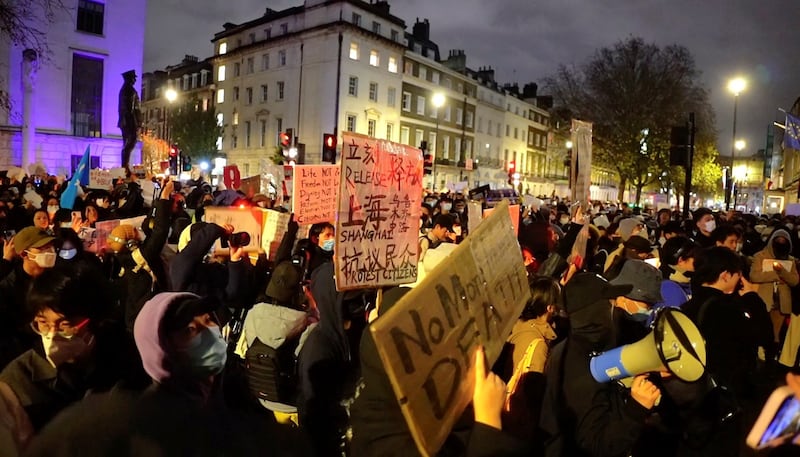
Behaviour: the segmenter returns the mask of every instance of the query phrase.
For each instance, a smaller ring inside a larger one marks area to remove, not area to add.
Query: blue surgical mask
[[[204,376],[216,375],[222,372],[225,366],[227,358],[227,345],[220,332],[219,327],[213,326],[206,328],[192,340],[186,352],[193,371],[198,374]]]
[[[77,251],[76,247],[71,249],[61,249],[58,254],[60,258],[64,259],[65,260],[71,260],[77,255]]]
[[[335,240],[333,239],[328,239],[322,243],[321,249],[327,252],[331,252],[334,250]]]

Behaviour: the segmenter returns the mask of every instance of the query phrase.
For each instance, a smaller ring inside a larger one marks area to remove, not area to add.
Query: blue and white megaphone
[[[706,350],[703,337],[695,325],[685,314],[674,308],[664,308],[659,311],[648,335],[637,342],[612,349],[590,358],[590,370],[594,379],[599,382],[609,382],[632,377],[644,373],[660,371],[668,371],[683,381],[691,382],[699,379],[705,373],[706,357]]]

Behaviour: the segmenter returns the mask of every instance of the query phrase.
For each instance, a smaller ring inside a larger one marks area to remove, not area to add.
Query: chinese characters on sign
[[[335,221],[336,215],[340,181],[340,165],[295,165],[294,170],[293,189],[292,196],[293,212],[297,223],[301,225]]]
[[[400,284],[414,282],[417,274],[418,248],[418,228],[421,200],[422,155],[420,149],[354,134],[344,133],[337,225],[336,229],[337,289],[342,290]]]

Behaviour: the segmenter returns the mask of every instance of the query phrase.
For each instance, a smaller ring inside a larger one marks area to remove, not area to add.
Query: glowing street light
[[[733,164],[735,156],[735,151],[737,150],[736,143],[737,112],[738,106],[738,100],[740,93],[746,89],[747,85],[746,80],[740,77],[736,77],[729,81],[727,87],[730,92],[734,94],[734,107],[732,140],[731,163]],[[731,195],[733,191],[733,179],[728,179],[730,186],[726,191],[726,210],[730,209],[730,205]]]
[[[168,88],[165,92],[165,97],[168,102],[173,103],[177,98],[177,92],[176,90],[172,88]]]
[[[739,151],[743,150],[746,146],[746,142],[743,140],[736,140],[734,144],[735,150]]]
[[[738,96],[747,86],[746,80],[740,77],[732,78],[728,83],[728,87],[727,85],[728,90],[734,94],[734,96]]]

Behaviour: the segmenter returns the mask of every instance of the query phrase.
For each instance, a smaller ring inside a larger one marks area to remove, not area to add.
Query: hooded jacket
[[[778,308],[782,314],[789,314],[792,310],[791,288],[797,285],[800,280],[795,258],[789,255],[787,260],[791,261],[791,268],[780,271],[775,270],[769,271],[764,271],[764,261],[777,259],[772,246],[776,237],[785,238],[789,244],[789,252],[792,252],[792,243],[790,234],[781,228],[772,233],[764,249],[755,254],[750,273],[750,281],[759,284],[758,294],[767,306],[767,311]],[[778,302],[774,302],[775,292],[777,292]]]
[[[300,425],[307,431],[317,456],[337,455],[348,420],[347,413],[341,403],[345,396],[350,356],[348,340],[345,334],[342,295],[335,290],[333,262],[327,262],[318,267],[311,276],[311,292],[319,312],[320,322],[309,335],[298,357],[298,375],[299,379],[298,410]]]

